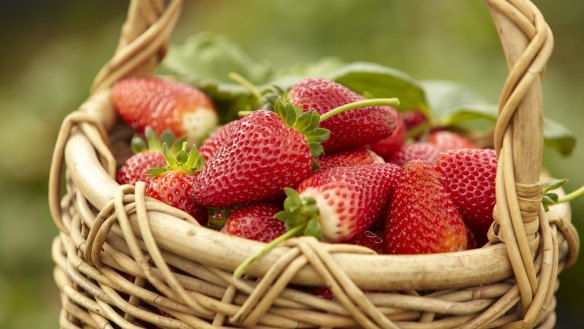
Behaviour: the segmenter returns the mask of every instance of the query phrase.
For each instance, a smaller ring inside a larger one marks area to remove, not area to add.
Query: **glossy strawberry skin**
[[[380,156],[386,161],[389,161],[393,153],[397,151],[404,143],[406,138],[406,128],[405,123],[401,117],[402,116],[398,116],[396,120],[397,120],[397,125],[395,129],[392,134],[378,141],[371,144],[371,149]]]
[[[317,161],[321,169],[326,169],[334,167],[349,166],[366,164],[379,163],[383,163],[385,162],[381,157],[371,150],[364,148],[360,148],[360,149],[344,151],[327,155],[324,155],[318,158]]]
[[[476,145],[471,141],[465,137],[457,133],[445,130],[438,130],[430,133],[426,141],[427,142],[435,145],[442,151],[446,151],[454,149],[472,148],[476,148]]]
[[[301,183],[297,190],[301,197],[313,197],[320,211],[320,224],[323,240],[330,242],[346,242],[360,235],[384,215],[389,200],[401,171],[400,167],[390,164],[371,164],[346,167],[336,167],[320,171]]]
[[[441,151],[439,148],[432,144],[428,143],[415,143],[413,144],[408,144],[401,147],[390,157],[389,162],[400,166],[404,166],[408,162],[412,160],[421,160],[429,164],[433,164],[436,159]]]
[[[149,125],[158,135],[166,129],[170,129],[176,136],[187,136],[188,140],[192,142],[198,141],[202,137],[217,124],[218,120],[214,104],[203,92],[186,84],[153,77],[131,77],[117,81],[112,88],[112,96],[114,107],[125,122],[140,133],[144,133],[144,129]]]
[[[438,157],[435,167],[441,176],[441,181],[451,196],[466,224],[473,232],[479,246],[487,242],[487,232],[493,222],[492,212],[496,201],[495,185],[496,181],[497,160],[495,151],[490,149],[459,149],[443,153]]]
[[[116,180],[120,185],[127,184],[134,184],[138,181],[148,181],[151,177],[149,175],[150,169],[162,167],[166,165],[166,161],[161,151],[144,151],[134,155],[124,162],[117,174]]]
[[[331,133],[329,139],[322,144],[326,154],[337,151],[356,148],[379,140],[391,134],[396,127],[396,112],[393,108],[385,106],[375,106],[351,110],[335,116],[321,123],[320,127],[329,129]],[[297,82],[290,91],[288,95],[289,100],[296,106],[301,106],[304,111],[315,110],[321,115],[337,107],[357,101],[365,100],[364,97],[339,84],[326,79],[310,78]]]
[[[222,126],[208,137],[199,148],[199,154],[201,155],[208,161],[215,153],[228,138],[231,132],[236,129],[236,127],[238,120],[232,121]]]
[[[274,205],[268,204],[257,204],[239,208],[233,211],[231,215],[227,220],[222,230],[223,233],[248,239],[267,243],[278,237],[286,232],[285,223],[277,219],[273,216],[281,210]]]
[[[205,167],[197,176],[193,196],[198,203],[212,207],[226,207],[239,204],[267,201],[282,195],[284,187],[295,187],[312,173],[312,159],[310,150],[305,137],[297,131],[289,127],[273,112],[263,110],[259,110],[239,120],[237,127],[209,161]]]
[[[154,177],[146,182],[146,195],[159,200],[169,205],[182,210],[193,216],[201,225],[206,225],[208,220],[208,213],[206,208],[196,203],[191,197],[195,176],[181,171],[168,171]]]
[[[429,165],[419,160],[414,160],[407,163],[394,193],[385,225],[384,237],[385,245],[385,252],[389,254],[414,254],[447,252],[465,250],[467,246],[467,235],[464,223],[454,204],[445,188],[441,185],[438,173]]]

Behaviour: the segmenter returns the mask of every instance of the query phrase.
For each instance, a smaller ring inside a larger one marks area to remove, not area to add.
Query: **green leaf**
[[[497,107],[486,102],[482,97],[465,87],[449,81],[433,80],[427,80],[421,82],[434,117],[436,124],[444,126],[455,125],[468,121],[479,119],[485,119],[490,122],[496,121],[497,115]]]
[[[338,58],[324,58],[315,63],[310,63],[300,64],[280,70],[275,73],[274,78],[269,84],[277,86],[281,89],[286,90],[290,89],[296,82],[309,77],[316,77],[329,79],[340,69],[347,65]]]
[[[568,182],[568,179],[562,178],[563,179],[553,178],[544,183],[543,188],[543,192],[546,193],[549,191],[556,189],[564,185]]]
[[[565,157],[571,154],[576,144],[576,139],[573,133],[568,129],[564,126],[548,118],[544,118],[544,144],[545,146],[555,150]]]
[[[401,110],[408,110],[417,109],[430,116],[429,108],[423,88],[418,82],[405,73],[398,70],[373,63],[357,62],[345,66],[334,73],[329,77],[334,81],[339,83],[360,94],[366,94],[370,97],[377,98],[399,98],[400,104],[397,108]]]
[[[498,109],[496,104],[489,103],[476,93],[465,87],[449,81],[431,80],[421,82],[424,89],[430,106],[434,115],[432,126],[450,127],[448,126],[461,126],[479,121],[487,123],[488,127],[492,128],[497,119]],[[560,124],[548,118],[544,118],[544,144],[548,147],[556,151],[565,156],[571,154],[576,142],[574,135],[566,128]]]
[[[209,80],[225,82],[229,82],[228,76],[230,72],[234,72],[246,78],[255,84],[264,84],[272,77],[273,71],[271,67],[268,63],[255,61],[237,45],[226,37],[208,32],[204,32],[193,36],[187,39],[183,45],[171,45],[167,55],[162,63],[163,67],[174,73],[184,77],[193,77],[199,80]]]

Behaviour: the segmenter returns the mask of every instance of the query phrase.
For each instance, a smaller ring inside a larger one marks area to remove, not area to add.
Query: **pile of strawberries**
[[[334,82],[318,78],[300,80],[285,94],[237,120],[218,126],[219,119],[213,103],[203,92],[188,85],[157,78],[132,77],[118,81],[113,88],[114,106],[123,120],[147,139],[148,145],[137,138],[134,142],[136,154],[127,160],[118,171],[117,180],[120,184],[133,184],[138,181],[145,181],[147,195],[189,213],[201,224],[231,235],[264,242],[277,242],[293,236],[311,235],[330,243],[351,243],[366,246],[379,253],[406,254],[459,251],[483,245],[487,240],[487,231],[491,224],[495,197],[496,156],[494,150],[477,148],[472,142],[457,134],[446,130],[433,130],[415,139],[407,138],[408,132],[428,120],[419,112],[398,112],[391,106],[374,105],[339,111],[344,105],[365,101],[364,97]]]

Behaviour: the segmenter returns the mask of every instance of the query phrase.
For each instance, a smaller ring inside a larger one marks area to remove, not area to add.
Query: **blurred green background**
[[[59,297],[52,280],[51,241],[57,233],[48,212],[46,187],[51,154],[60,124],[65,115],[74,110],[86,97],[93,77],[113,53],[127,7],[126,1],[33,1],[1,0],[0,5],[0,33],[2,44],[0,52],[0,257],[0,328],[55,328],[58,324]],[[268,60],[278,67],[311,62],[323,57],[335,56],[347,61],[373,61],[405,71],[417,79],[443,79],[456,81],[475,90],[495,103],[506,74],[502,52],[486,6],[482,1],[436,0],[383,1],[379,0],[296,1],[290,0],[221,1],[188,1],[172,39],[172,43],[181,43],[191,34],[208,30],[227,35],[255,58]],[[562,123],[576,133],[579,141],[583,141],[584,66],[581,54],[584,49],[584,2],[575,0],[548,1],[536,1],[552,28],[556,41],[555,52],[549,64],[544,85],[546,116]],[[561,286],[558,296],[559,328],[584,328],[584,260],[561,275]],[[581,166],[584,161],[584,148],[578,145],[572,156],[564,158],[547,149],[544,161],[555,176],[570,178],[569,191],[584,184]],[[584,231],[584,200],[578,200],[573,203],[573,217],[581,236]]]

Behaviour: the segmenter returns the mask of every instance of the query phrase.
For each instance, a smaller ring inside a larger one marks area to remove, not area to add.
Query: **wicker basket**
[[[53,218],[61,233],[54,241],[52,253],[56,265],[54,276],[61,293],[62,309],[60,321],[61,328],[135,328],[139,327],[184,328],[250,327],[259,328],[359,327],[370,328],[552,328],[555,323],[555,295],[558,272],[575,262],[579,247],[578,235],[571,223],[569,205],[558,205],[546,213],[540,206],[543,120],[541,85],[544,68],[552,49],[552,34],[536,7],[527,0],[491,0],[487,2],[502,42],[510,72],[503,88],[494,142],[499,157],[495,222],[489,233],[489,244],[483,248],[461,252],[427,255],[377,255],[367,248],[321,243],[312,238],[293,239],[254,263],[243,280],[234,280],[231,273],[239,264],[262,247],[261,243],[232,237],[201,227],[185,213],[144,196],[144,184],[120,186],[115,182],[117,143],[125,131],[118,129],[111,99],[111,85],[120,78],[131,75],[149,75],[165,54],[167,41],[181,10],[181,0],[134,0],[131,4],[116,53],[96,77],[89,100],[65,119],[55,149],[51,171],[49,199]],[[335,300],[324,300],[306,292],[306,286],[329,286],[335,294]],[[68,193],[61,196],[63,174]],[[123,273],[131,275],[134,281],[125,279]]]

